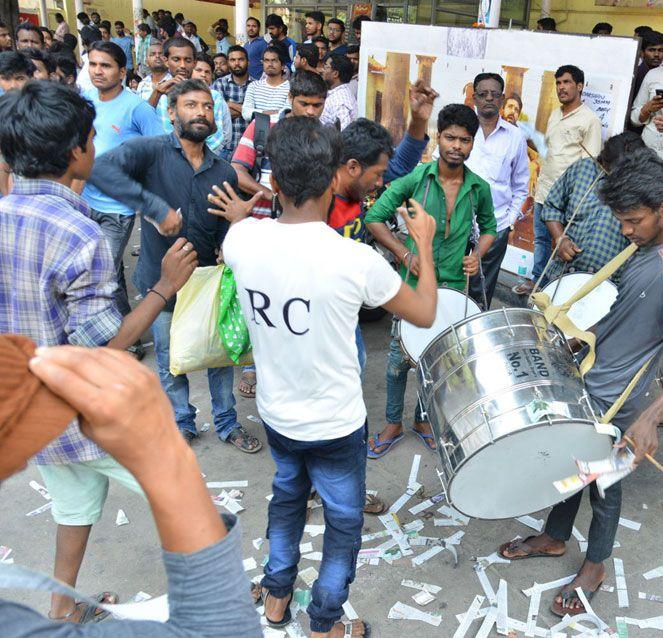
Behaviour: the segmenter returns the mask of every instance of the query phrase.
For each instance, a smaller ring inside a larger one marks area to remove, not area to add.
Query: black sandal
[[[257,438],[252,435],[241,426],[238,426],[231,431],[227,439],[227,442],[233,445],[241,451],[248,454],[252,454],[256,453],[262,449],[262,444]]]
[[[289,594],[289,600],[282,619],[279,621],[273,621],[268,618],[265,611],[265,618],[269,626],[276,629],[281,628],[289,624],[292,620],[292,616],[291,612],[290,607],[292,600],[292,594]],[[270,596],[274,596],[267,590],[263,589],[261,595],[263,605],[265,605],[267,600]]]

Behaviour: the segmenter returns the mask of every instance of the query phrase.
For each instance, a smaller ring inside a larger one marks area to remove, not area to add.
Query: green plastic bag
[[[243,357],[251,352],[251,344],[248,329],[238,300],[236,283],[231,269],[225,266],[222,273],[220,289],[219,318],[218,324],[220,338],[229,358],[238,366]]]

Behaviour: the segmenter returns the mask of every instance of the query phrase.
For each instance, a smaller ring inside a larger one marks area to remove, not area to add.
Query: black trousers
[[[486,296],[488,305],[484,310],[489,310],[499,274],[500,268],[507,249],[510,227],[499,231],[493,243],[482,260],[482,270],[484,275],[485,281]],[[478,274],[470,278],[470,296],[483,308],[483,298],[480,275]]]

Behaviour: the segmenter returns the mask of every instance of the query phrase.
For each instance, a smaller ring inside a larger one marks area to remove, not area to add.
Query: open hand
[[[214,194],[208,194],[208,201],[213,204],[216,208],[208,208],[208,213],[227,219],[231,224],[240,221],[249,216],[255,204],[264,197],[263,192],[259,191],[248,201],[242,199],[228,182],[223,182],[223,190],[217,186],[212,187]]]

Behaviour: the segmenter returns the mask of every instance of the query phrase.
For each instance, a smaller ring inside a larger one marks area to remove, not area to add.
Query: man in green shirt
[[[479,123],[477,116],[471,108],[460,104],[451,104],[443,108],[438,115],[438,128],[439,160],[419,165],[412,173],[393,182],[367,214],[365,220],[368,229],[379,243],[394,254],[400,263],[400,274],[405,280],[408,264],[410,271],[407,281],[412,287],[416,285],[419,263],[414,244],[409,236],[404,244],[395,237],[384,224],[404,202],[411,198],[420,202],[425,210],[436,219],[437,228],[433,246],[434,261],[438,285],[465,290],[467,278],[479,272],[479,260],[488,250],[496,234],[496,223],[489,184],[464,165],[471,152]],[[393,338],[390,345],[387,370],[387,384],[386,427],[377,435],[369,439],[368,458],[379,458],[388,452],[391,446],[403,438],[402,416],[409,364],[404,357],[397,339]],[[429,449],[436,449],[430,426],[421,413],[421,407],[417,406],[413,432],[418,435]],[[474,217],[478,225],[480,234],[475,248],[469,256],[465,254],[472,235]]]

